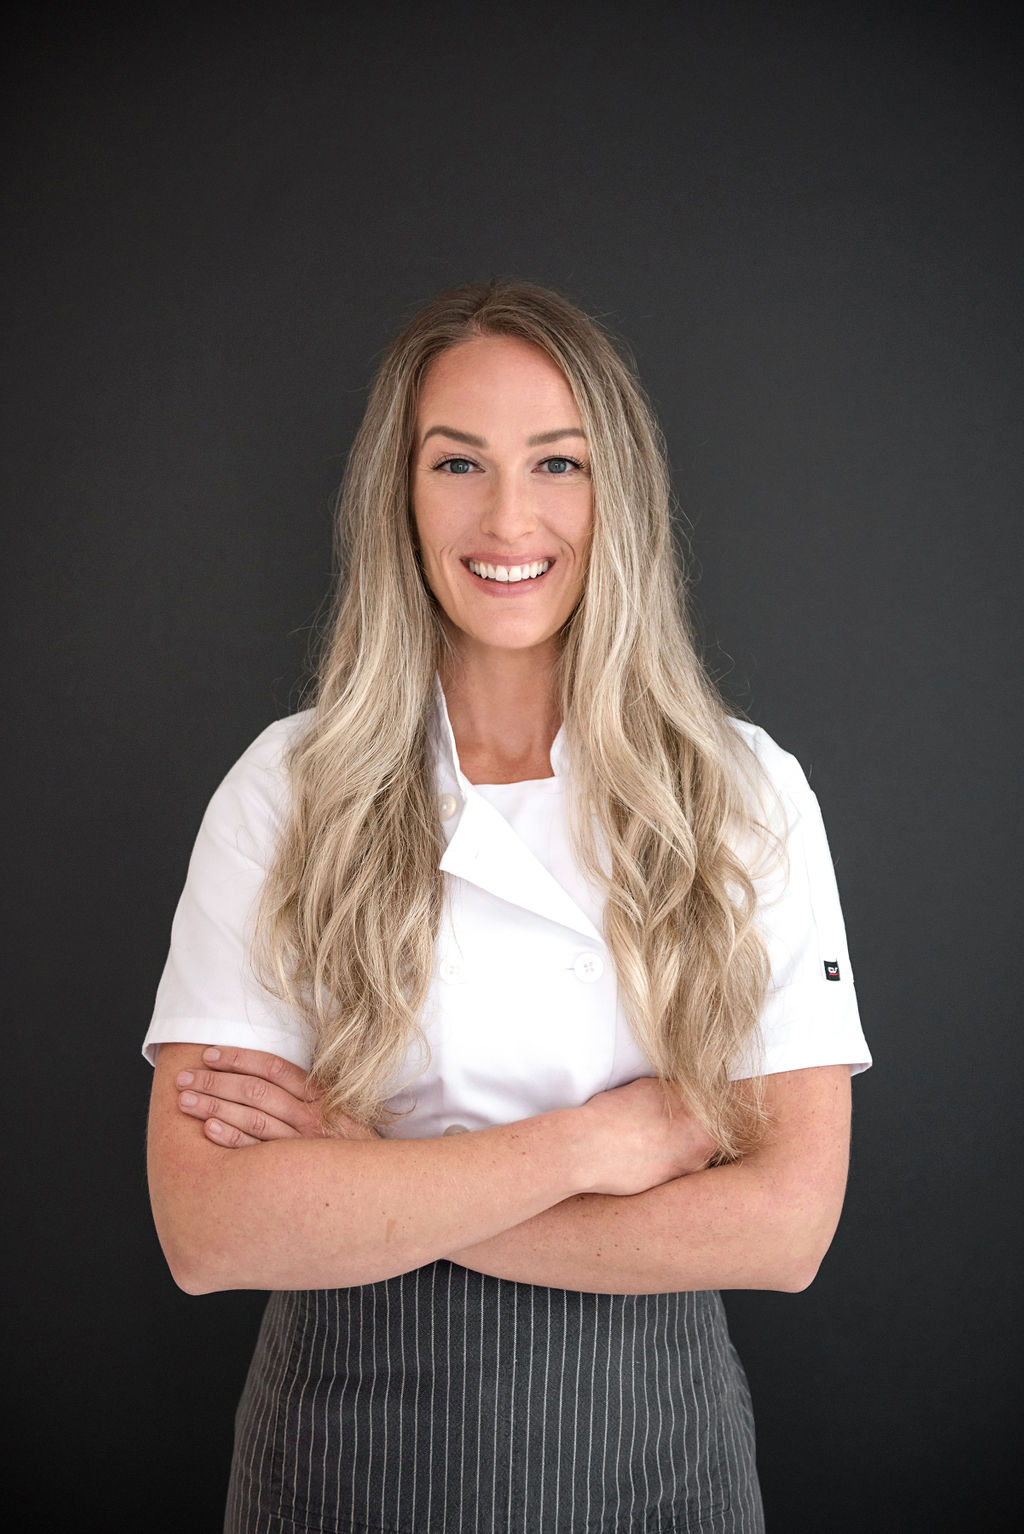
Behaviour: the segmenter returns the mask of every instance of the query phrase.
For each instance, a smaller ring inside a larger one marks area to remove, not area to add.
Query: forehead
[[[486,418],[493,431],[496,419],[505,424],[535,425],[538,430],[554,425],[577,426],[581,424],[572,391],[563,373],[539,346],[519,338],[487,336],[462,342],[446,350],[431,364],[421,386],[418,407],[418,423],[423,429],[441,423],[472,431],[476,422],[481,428],[480,435],[488,435],[481,425]],[[559,416],[557,422],[545,419],[553,412]]]

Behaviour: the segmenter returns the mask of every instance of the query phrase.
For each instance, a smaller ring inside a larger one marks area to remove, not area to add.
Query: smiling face
[[[592,491],[587,446],[579,413],[565,376],[539,347],[514,337],[479,337],[446,350],[431,366],[421,387],[412,468],[412,505],[425,579],[447,618],[454,642],[465,657],[482,648],[548,653],[582,593],[593,523]]]

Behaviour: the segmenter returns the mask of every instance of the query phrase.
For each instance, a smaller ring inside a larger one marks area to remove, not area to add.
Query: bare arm
[[[584,1291],[623,1293],[738,1287],[795,1290],[807,1287],[830,1242],[841,1209],[848,1161],[850,1094],[848,1067],[840,1065],[773,1075],[765,1083],[775,1128],[765,1146],[740,1164],[703,1171],[711,1143],[691,1138],[675,1172],[615,1191],[578,1193],[484,1241],[445,1253],[450,1259],[476,1270],[515,1280]],[[279,1136],[311,1133],[304,1074],[285,1062],[247,1051],[236,1051],[196,1079],[180,1106],[223,1146],[242,1146]],[[603,1125],[602,1138],[623,1166],[629,1158],[628,1144],[637,1137],[657,1139],[664,1121],[651,1114],[653,1082],[642,1081],[592,1097],[585,1111]],[[678,1119],[680,1132],[688,1120],[685,1112]]]
[[[192,1294],[230,1288],[322,1288],[371,1283],[417,1267],[524,1220],[586,1186],[575,1120],[570,1112],[544,1114],[474,1134],[426,1140],[293,1138],[252,1145],[227,1155],[206,1137],[200,1124],[180,1112],[175,1078],[180,1069],[202,1069],[201,1045],[166,1044],[161,1047],[154,1076],[149,1129],[149,1179],[155,1223],[168,1263],[178,1284]]]
[[[150,1191],[158,1235],[176,1282],[192,1294],[230,1288],[328,1288],[377,1282],[485,1240],[584,1190],[628,1193],[663,1182],[706,1160],[711,1144],[685,1117],[669,1120],[658,1083],[644,1079],[608,1094],[599,1115],[570,1107],[472,1133],[426,1139],[328,1138],[310,1131],[298,1110],[292,1115],[302,1127],[283,1138],[268,1138],[259,1113],[246,1108],[255,1137],[209,1139],[212,1099],[205,1095],[193,1114],[182,1111],[177,1076],[191,1070],[200,1089],[213,1081],[197,1044],[164,1044],[160,1050],[154,1077],[149,1136]],[[246,1051],[224,1051],[225,1067]]]
[[[589,1193],[575,1196],[483,1242],[447,1254],[451,1260],[476,1271],[521,1282],[588,1292],[621,1293],[740,1288],[797,1291],[810,1284],[836,1230],[845,1190],[849,1154],[850,1078],[847,1065],[799,1070],[766,1077],[766,1090],[776,1123],[768,1144],[741,1162],[699,1171],[625,1198]]]

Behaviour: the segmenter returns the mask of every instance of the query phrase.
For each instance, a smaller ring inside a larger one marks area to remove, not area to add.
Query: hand
[[[322,1095],[313,1090],[305,1071],[284,1059],[258,1050],[210,1047],[203,1052],[204,1070],[180,1072],[177,1078],[180,1111],[203,1122],[204,1134],[216,1144],[232,1149],[278,1139],[334,1137],[365,1139],[380,1137],[375,1129],[346,1115],[335,1112],[326,1125],[321,1114]]]
[[[668,1092],[673,1114],[669,1117],[666,1094],[657,1078],[644,1077],[592,1096],[579,1110],[589,1128],[594,1184],[586,1191],[630,1195],[706,1168],[716,1149],[714,1141],[687,1108],[680,1094],[672,1088]]]

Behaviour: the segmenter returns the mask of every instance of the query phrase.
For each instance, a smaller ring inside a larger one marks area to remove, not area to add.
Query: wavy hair
[[[593,534],[583,595],[562,631],[557,683],[572,768],[569,797],[572,846],[582,869],[605,896],[604,928],[630,1027],[664,1085],[674,1087],[713,1136],[719,1161],[735,1158],[760,1142],[767,1120],[757,1077],[740,1091],[729,1080],[730,1063],[756,1054],[757,1024],[769,980],[766,952],[756,928],[752,863],[736,849],[768,847],[759,770],[698,658],[688,619],[683,562],[672,535],[670,487],[663,439],[631,362],[598,324],[559,294],[519,280],[461,285],[434,298],[415,314],[383,355],[348,461],[337,513],[338,591],[320,665],[312,721],[289,755],[292,811],[264,887],[257,928],[263,982],[306,1015],[315,1038],[312,1074],[327,1107],[374,1124],[395,1121],[383,1098],[416,1036],[427,1046],[419,1018],[430,983],[444,896],[432,736],[435,673],[451,654],[439,606],[425,582],[414,546],[409,476],[419,395],[429,365],[446,349],[478,336],[514,336],[539,346],[560,369],[573,392],[589,445],[593,491]]]

